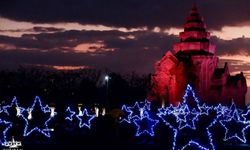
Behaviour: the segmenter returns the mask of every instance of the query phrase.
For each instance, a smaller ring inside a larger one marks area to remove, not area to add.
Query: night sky
[[[248,80],[248,85],[250,85],[250,0],[196,0],[100,0],[0,0],[0,69],[12,68],[16,68],[20,65],[29,66],[40,66],[51,67],[55,69],[66,69],[95,68],[99,69],[108,68],[114,72],[128,73],[132,71],[139,73],[154,73],[154,63],[161,58],[164,53],[171,49],[174,42],[178,42],[178,33],[183,30],[183,25],[193,3],[196,2],[197,6],[207,25],[208,29],[212,34],[211,42],[216,45],[216,53],[220,58],[220,67],[224,65],[225,61],[229,62],[231,75],[243,71]]]

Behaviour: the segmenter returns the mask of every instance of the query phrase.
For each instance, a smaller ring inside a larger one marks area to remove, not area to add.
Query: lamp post
[[[108,90],[109,86],[109,80],[111,79],[109,75],[105,75],[104,79],[106,83],[106,104],[105,104],[107,108],[109,107],[109,103],[108,99],[109,93],[109,88]]]

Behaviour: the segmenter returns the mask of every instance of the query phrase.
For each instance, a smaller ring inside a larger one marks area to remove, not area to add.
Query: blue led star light
[[[188,147],[196,145],[194,146],[196,146],[201,150],[210,150],[200,145],[199,143],[192,140],[191,140],[187,143],[189,144],[184,145],[181,149],[182,150],[186,149]]]
[[[188,84],[186,88],[182,103],[177,106],[174,113],[176,116],[179,123],[179,127],[178,129],[180,130],[184,128],[187,128],[196,129],[195,122],[199,121],[198,120],[198,116],[200,116],[202,111],[199,104],[200,103],[198,98],[190,85]],[[190,107],[189,109],[187,98],[188,100],[189,93],[191,93],[192,99],[193,97],[195,102],[196,108],[193,108],[190,112]]]
[[[245,143],[247,141],[245,137],[245,130],[247,130],[250,126],[250,122],[242,121],[238,112],[237,109],[236,110],[235,109],[231,118],[219,121],[220,123],[225,129],[226,130],[225,135],[223,140],[226,141],[230,140],[231,139],[237,139],[242,142]]]
[[[186,90],[185,91],[185,95],[184,93],[182,104],[186,104],[187,102],[188,97],[189,95],[187,94],[191,93],[193,98],[195,99],[193,100],[197,103],[195,104],[199,104],[200,103],[198,98],[195,93],[193,89],[190,85],[191,84],[187,84]]]
[[[178,128],[179,125],[177,125],[179,121],[177,115],[178,112],[179,114],[179,109],[170,104],[170,106],[165,108],[160,108],[158,109],[158,113],[156,115],[168,126],[173,129],[176,128]],[[183,119],[185,119],[184,116]],[[176,125],[173,125],[174,124]]]
[[[167,113],[171,113],[175,111],[176,110],[176,106],[175,108],[171,103],[169,106],[165,108],[165,109]]]
[[[120,122],[120,123],[124,122],[131,123],[131,117],[133,112],[132,111],[128,109],[126,105],[123,105],[121,109],[123,112],[124,113]]]
[[[146,101],[142,102],[141,102],[143,106],[144,103],[144,107],[146,110],[150,110],[151,108],[151,102],[146,99],[144,100]]]
[[[2,124],[6,123],[7,124],[12,124],[7,128],[5,129],[13,128],[13,127],[15,128],[18,123],[17,123],[19,116],[22,120],[21,114],[25,109],[21,107],[18,105],[18,101],[16,97],[14,97],[10,103],[10,104],[2,106],[1,111],[0,109],[1,122]],[[6,139],[6,134],[2,134],[4,135],[4,139]]]
[[[159,120],[154,119],[150,118],[148,114],[146,114],[140,118],[136,119],[133,120],[133,121],[137,128],[137,131],[135,136],[141,136],[142,134],[151,135],[149,136],[154,136],[154,128],[159,122]]]
[[[26,123],[24,130],[24,132],[23,136],[29,136],[32,132],[37,131],[42,134],[46,136],[46,137],[50,137],[50,131],[53,131],[53,129],[49,129],[48,124],[51,120],[56,114],[55,112],[54,115],[51,115],[52,110],[47,108],[49,107],[45,106],[45,107],[43,106],[41,101],[39,97],[37,96],[36,96],[32,105],[31,108],[29,108],[25,110],[29,115],[24,115],[24,113],[21,114],[21,115],[24,119]],[[32,113],[34,110],[35,106],[36,106],[38,105],[40,109],[39,111],[42,111],[43,114],[48,114],[48,119],[46,119],[46,120],[42,126],[43,126],[43,128],[37,127],[40,126],[42,125],[36,125],[36,127],[29,129],[30,128],[29,121],[33,119],[32,117]]]
[[[228,106],[224,106],[220,104],[215,107],[213,108],[215,109],[217,113],[217,117],[220,118],[218,117],[222,118],[220,117],[224,118],[228,118],[231,117],[231,113],[230,115],[231,111],[230,108],[226,107]]]
[[[12,109],[10,108],[15,107],[16,111],[17,109],[17,114],[15,114],[19,117],[24,110],[24,108],[20,107],[19,107],[17,98],[15,97],[14,97],[9,105],[7,105],[3,106],[2,111],[9,116],[10,114],[9,113],[9,109]]]
[[[248,109],[246,113],[244,113],[241,115],[245,122],[250,122],[250,109]]]
[[[190,85],[187,85],[187,88],[183,97],[183,103],[180,104],[176,107],[171,106],[164,108],[166,109],[162,108],[158,109],[158,113],[157,114],[166,125],[173,131],[173,136],[174,138],[172,150],[179,149],[184,149],[187,147],[191,146],[195,146],[199,148],[200,149],[207,150],[211,149],[213,150],[216,148],[215,147],[213,143],[212,135],[209,130],[210,127],[215,123],[217,118],[210,124],[199,127],[199,130],[196,129],[196,125],[195,124],[199,121],[199,117],[202,116],[208,116],[211,107],[206,106],[205,104],[202,106],[199,105],[199,100],[196,96],[195,93]],[[187,101],[188,97],[188,93],[192,92],[191,96],[193,96],[196,105],[191,111]],[[189,133],[193,133],[192,135],[199,135],[202,130],[202,136],[203,134],[207,142],[203,143],[196,137],[192,137],[191,134]],[[183,144],[183,141],[182,135],[186,135],[187,136]],[[171,120],[168,118],[171,116]]]
[[[208,106],[204,103],[201,107],[200,105],[200,110],[201,110],[200,114],[203,115],[203,114],[208,116],[209,115],[209,111],[213,109],[213,107],[212,106]]]
[[[97,116],[93,115],[90,115],[87,110],[86,108],[82,111],[81,109],[79,113],[79,114],[76,115],[76,116],[79,121],[79,126],[80,128],[85,127],[89,128],[90,130],[91,126],[91,121]]]
[[[237,107],[233,99],[232,98],[232,103],[229,109],[230,109],[231,113],[230,111],[230,115],[231,117],[236,109],[238,113],[238,114],[242,114],[244,110],[237,108]]]
[[[184,128],[187,128],[196,129],[195,122],[198,121],[198,116],[200,115],[198,112],[194,111],[190,112],[192,111],[189,111],[185,113],[180,112],[180,114],[176,115],[177,117],[178,123],[179,121],[179,128],[180,130]],[[184,118],[181,118],[182,117]]]
[[[136,119],[144,117],[149,110],[150,112],[150,103],[146,101],[144,102],[135,102],[134,106],[130,107],[127,107],[128,111],[132,112],[132,114],[130,114],[130,118],[132,119]]]
[[[51,112],[51,109],[47,104],[44,108],[44,112],[48,113]]]
[[[67,107],[67,108],[65,112],[65,120],[73,121],[71,120],[73,120],[73,116],[74,116],[76,112],[74,111],[72,111],[70,107]]]
[[[158,113],[157,114],[159,117],[168,113],[168,109],[163,107],[162,107],[158,109]]]
[[[1,132],[2,136],[1,134],[0,144],[2,145],[6,142],[7,134],[8,130],[12,127],[12,123],[4,120],[0,119],[0,123],[1,127],[3,124],[5,127],[5,129]]]

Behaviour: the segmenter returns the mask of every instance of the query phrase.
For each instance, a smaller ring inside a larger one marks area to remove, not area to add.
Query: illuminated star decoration
[[[19,107],[18,101],[16,97],[13,97],[13,98],[10,103],[10,104],[2,106],[1,110],[0,111],[1,120],[5,120],[7,123],[7,121],[12,124],[8,129],[11,128],[11,131],[14,127],[14,130],[19,130],[21,129],[17,126],[20,125],[20,121],[19,118],[20,118],[22,122],[24,120],[21,115],[21,114],[25,109],[21,107]],[[15,133],[14,131],[15,135],[17,135],[16,132]],[[20,132],[22,132],[21,130]],[[7,138],[9,138],[8,136]],[[13,135],[13,132],[12,133]]]
[[[137,119],[141,118],[146,115],[147,111],[149,111],[150,107],[150,105],[149,105],[150,103],[145,102],[147,101],[143,102],[140,102],[140,105],[139,102],[135,102],[134,106],[130,107],[127,107],[129,112],[130,110],[132,113],[130,114],[130,118],[133,119]],[[140,106],[141,105],[143,106]]]
[[[140,103],[144,104],[144,108],[147,110],[150,110],[151,108],[151,102],[146,99],[145,100],[145,101]]]
[[[168,113],[168,109],[163,107],[162,107],[158,109],[158,111],[157,115],[160,116]]]
[[[231,103],[230,109],[231,113],[230,111],[230,116],[233,116],[234,111],[237,110],[238,114],[242,114],[244,110],[243,110],[239,108],[238,109],[233,99],[232,101],[232,105]]]
[[[0,126],[4,126],[6,128],[1,132],[0,143],[2,146],[6,141],[6,136],[8,135],[6,135],[8,131],[12,126],[12,123],[4,120],[0,119]]]
[[[198,108],[199,110],[200,108],[199,107],[199,103],[200,103],[198,98],[195,93],[192,87],[191,87],[188,83],[185,91],[185,95],[184,93],[182,104],[188,104],[188,99],[189,95],[187,94],[191,93],[192,98],[194,98],[194,101],[196,105]]]
[[[124,113],[120,122],[120,123],[124,122],[131,123],[131,116],[133,112],[132,111],[128,109],[126,105],[123,105],[121,109],[123,112]]]
[[[10,109],[13,107],[15,107],[15,108],[17,112],[16,116],[18,116],[19,117],[24,110],[24,108],[20,107],[19,108],[18,102],[16,97],[14,97],[11,102],[11,104],[4,106],[3,105],[2,111],[9,116],[10,115],[9,110]]]
[[[226,130],[225,135],[223,140],[226,141],[230,140],[231,139],[237,139],[244,143],[247,141],[245,137],[245,130],[247,130],[250,126],[250,122],[242,121],[239,114],[237,110],[234,110],[233,114],[231,118],[225,120],[221,120],[220,123],[225,129]]]
[[[203,114],[208,116],[209,114],[209,110],[212,110],[214,108],[212,106],[208,106],[204,103],[201,107],[200,105],[200,110],[201,110],[200,114],[202,115]]]
[[[198,128],[201,129],[199,130],[196,129],[195,123],[198,122],[198,118],[203,115],[207,116],[206,113],[210,108],[206,107],[200,108],[203,107],[199,105],[199,101],[198,97],[196,97],[195,93],[190,85],[187,85],[186,92],[185,90],[185,94],[183,97],[183,102],[178,106],[173,108],[169,107],[171,111],[165,110],[169,113],[164,113],[164,111],[162,110],[158,110],[159,113],[157,114],[170,129],[172,129],[173,133],[173,140],[174,138],[172,150],[179,149],[184,149],[187,147],[191,146],[195,146],[201,149],[207,150],[211,149],[215,150],[215,147],[213,143],[212,135],[209,131],[209,128],[213,125],[214,121],[210,124],[208,126],[204,125]],[[196,105],[191,111],[187,101],[188,95],[190,92],[193,97]],[[207,139],[202,142],[200,140],[198,137],[194,137],[191,135],[197,135],[201,134],[200,130],[202,131],[202,135],[204,135],[203,137]],[[174,119],[168,120],[170,119],[166,116],[170,116],[171,114],[172,118],[176,117]],[[183,138],[182,135],[186,135],[187,136],[185,140],[183,142]],[[189,134],[192,133],[194,134]]]
[[[174,106],[170,104],[170,106],[165,108],[162,108],[158,109],[158,111],[157,116],[168,126],[175,131],[173,132],[175,133],[178,131],[174,128],[176,127],[176,129],[179,125],[178,126],[178,121],[176,115],[175,116],[176,111],[176,107],[172,107]]]
[[[51,112],[51,109],[47,104],[44,108],[44,112],[47,112],[45,113],[50,112]]]
[[[79,114],[76,115],[76,116],[79,121],[79,127],[81,127],[79,128],[86,127],[90,129],[91,127],[91,121],[97,116],[93,115],[90,115],[87,110],[86,108],[82,111],[80,110]]]
[[[151,136],[154,136],[154,128],[159,122],[159,120],[154,119],[150,118],[148,114],[146,113],[145,115],[140,118],[136,119],[133,120],[133,121],[137,128],[137,131],[135,136],[141,136],[143,134],[147,134]]]
[[[174,113],[176,116],[179,123],[179,130],[180,130],[187,127],[187,128],[196,129],[195,122],[199,121],[198,120],[198,116],[200,115],[201,109],[199,104],[199,100],[191,86],[188,84],[186,88],[182,103],[176,108],[176,113]],[[195,108],[194,108],[190,111],[189,105],[188,104],[188,100],[187,102],[190,92],[193,99],[194,97]],[[195,109],[197,108],[198,110]]]
[[[73,116],[74,116],[76,112],[71,110],[70,106],[69,108],[68,106],[65,112],[65,117],[66,115],[65,120],[73,121],[71,120],[73,120]]]
[[[230,112],[231,114],[231,110],[226,106],[224,106],[220,104],[215,107],[213,108],[216,110],[217,114],[217,118],[227,118],[231,117]]]
[[[24,133],[23,136],[29,136],[32,132],[37,131],[42,134],[46,136],[46,137],[50,137],[51,135],[50,136],[50,131],[52,131],[52,129],[49,129],[48,124],[51,120],[56,115],[56,111],[52,116],[52,112],[51,109],[48,109],[48,106],[43,107],[43,106],[39,97],[37,96],[36,96],[31,108],[29,108],[25,110],[29,115],[24,116],[23,112],[21,115],[22,115],[22,116],[25,120],[26,124],[24,129]],[[41,113],[46,114],[50,117],[44,122],[43,126],[44,128],[37,127],[41,125],[36,125],[34,128],[30,129],[28,128],[30,128],[29,121],[33,118],[29,118],[32,116],[32,112],[35,110],[33,109],[37,106],[39,106]]]
[[[246,113],[244,113],[240,116],[242,116],[243,119],[244,117],[244,121],[249,122],[250,122],[250,109],[248,109]]]
[[[179,123],[179,128],[180,130],[187,127],[192,129],[196,129],[195,123],[198,119],[198,117],[200,114],[194,110],[191,112],[189,109],[188,112],[182,113],[184,112],[180,112],[177,116],[177,119]],[[178,116],[182,116],[183,114],[184,116],[183,115],[184,119],[183,119]]]
[[[143,102],[135,102],[135,103],[132,107],[128,107],[125,105],[122,106],[122,110],[124,113],[125,114],[120,122],[120,123],[125,122],[130,123],[134,123],[137,128],[137,132],[136,132],[135,136],[140,136],[143,134],[154,136],[154,127],[159,121],[160,120],[155,120],[149,117],[149,113],[151,105],[152,104],[148,101],[146,100]]]

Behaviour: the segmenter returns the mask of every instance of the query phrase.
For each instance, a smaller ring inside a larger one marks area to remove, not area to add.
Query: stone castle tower
[[[223,68],[218,68],[219,58],[215,54],[215,45],[210,43],[210,33],[206,31],[206,26],[203,17],[201,17],[195,5],[194,5],[189,15],[186,19],[186,23],[184,25],[184,32],[180,32],[179,36],[180,42],[173,44],[173,50],[166,53],[161,60],[156,63],[156,72],[151,78],[151,91],[148,96],[148,99],[153,100],[158,100],[177,105],[181,101],[187,84],[192,85],[199,97],[200,101],[211,105],[221,103],[227,105],[231,103],[233,98],[236,105],[243,107],[245,106],[245,97],[247,90],[246,80],[242,72],[234,76],[230,75],[228,64],[226,62]]]

